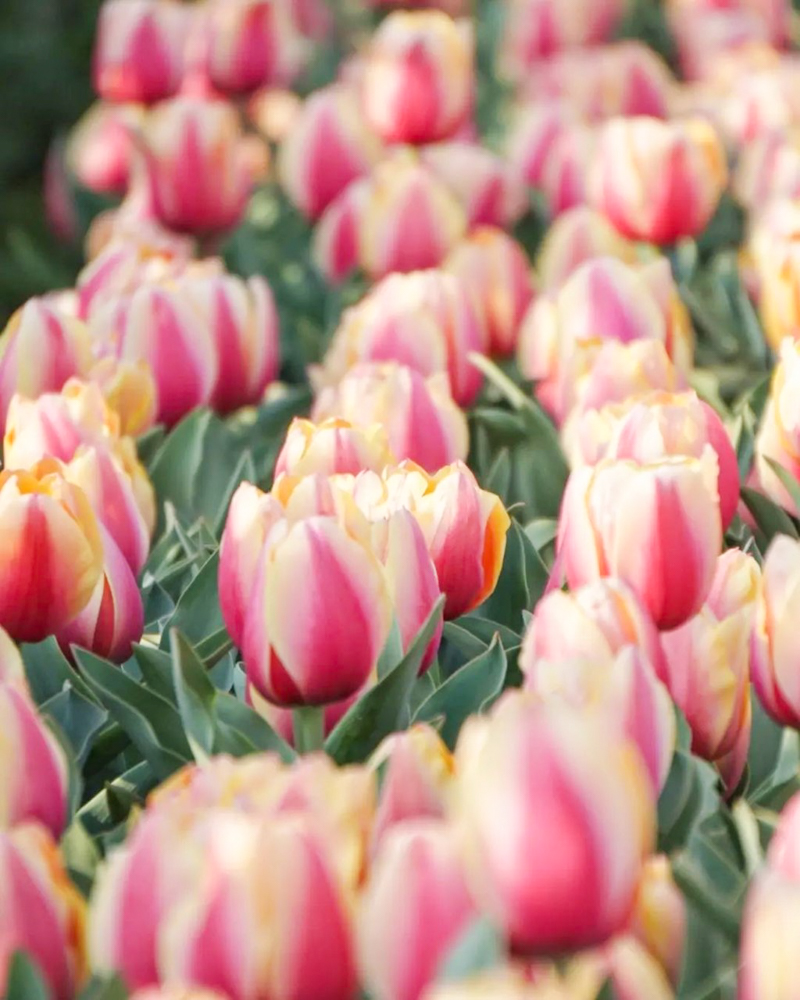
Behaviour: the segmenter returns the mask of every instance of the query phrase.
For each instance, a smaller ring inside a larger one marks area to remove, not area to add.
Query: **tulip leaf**
[[[392,624],[387,638],[378,660],[377,667],[377,676],[379,680],[392,671],[399,663],[403,657],[402,639],[396,617],[393,617]]]
[[[23,644],[20,648],[30,689],[37,704],[41,705],[63,691],[66,686],[72,687],[88,700],[101,704],[91,688],[70,664],[52,636],[42,642],[35,644]]]
[[[522,527],[513,520],[508,533],[503,564],[494,593],[488,597],[478,609],[481,617],[500,623],[519,635],[523,630],[522,609],[533,609],[544,592],[549,579],[549,573],[541,558]]]
[[[698,820],[703,798],[701,783],[697,770],[697,762],[689,753],[679,750],[674,755],[668,777],[658,801],[659,850],[670,851],[685,844],[691,831]]]
[[[207,637],[225,628],[220,607],[218,588],[219,555],[216,551],[206,561],[179,599],[174,612],[165,625],[161,641],[161,649],[168,649],[170,632],[176,628],[192,642],[199,642]]]
[[[741,491],[741,497],[754,519],[759,530],[763,535],[767,546],[776,534],[784,534],[796,539],[799,537],[795,523],[785,511],[762,493],[746,486]]]
[[[78,764],[83,765],[88,757],[95,735],[102,729],[108,718],[108,712],[97,704],[96,700],[89,700],[70,685],[39,706],[41,712],[51,717],[57,724],[68,740]]]
[[[326,740],[325,749],[339,765],[365,761],[386,736],[404,727],[408,723],[410,694],[426,651],[441,621],[444,600],[441,596],[399,664],[370,690],[354,703]]]
[[[215,726],[215,715],[214,706],[216,691],[206,674],[202,662],[184,636],[176,629],[172,629],[170,635],[172,654],[172,674],[179,710],[185,733],[195,759],[199,762],[205,761],[212,750]]]
[[[150,764],[144,761],[131,768],[108,784],[81,807],[76,816],[94,838],[125,819],[133,806],[143,804],[146,795],[154,788],[158,781],[156,774]]]
[[[94,976],[77,997],[77,1000],[127,1000],[129,993],[123,981],[115,974],[103,976]]]
[[[100,859],[100,854],[95,842],[81,821],[76,817],[61,838],[60,847],[65,864],[73,881],[84,896],[88,897]]]
[[[178,424],[168,435],[156,452],[148,468],[149,475],[162,506],[166,501],[170,501],[181,515],[186,516],[188,521],[193,521],[194,502],[197,480],[203,467],[204,451],[204,439],[213,415],[208,409],[198,409],[193,411]]]
[[[800,484],[794,476],[785,468],[779,463],[771,458],[766,457],[766,461],[775,473],[781,483],[787,491],[792,502],[799,511],[800,509]]]
[[[500,966],[506,961],[507,948],[502,936],[496,927],[488,918],[481,916],[474,919],[458,937],[440,964],[436,977],[436,981],[460,981]]]
[[[31,957],[22,951],[15,951],[9,961],[6,978],[6,987],[4,1000],[51,1000],[51,993],[38,966]]]
[[[457,671],[420,706],[414,718],[414,722],[432,722],[441,716],[444,720],[440,733],[445,743],[452,749],[455,745],[461,726],[471,714],[481,712],[503,689],[507,668],[506,654],[498,635],[495,635],[488,649]]]
[[[144,684],[150,689],[177,708],[177,700],[172,675],[172,658],[166,651],[138,643],[133,645],[133,653],[140,670]]]

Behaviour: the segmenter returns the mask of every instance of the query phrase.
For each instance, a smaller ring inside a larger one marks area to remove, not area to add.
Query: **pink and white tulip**
[[[786,340],[781,344],[780,359],[774,371],[770,392],[755,443],[756,469],[759,485],[770,498],[796,515],[800,512],[788,489],[772,465],[776,464],[795,480],[800,479],[800,408],[797,404],[797,393],[800,389],[800,342]]]
[[[362,428],[339,418],[329,418],[317,424],[303,418],[294,418],[288,429],[286,438],[277,459],[275,467],[275,478],[282,475],[297,476],[350,474],[354,475],[366,469],[379,472],[394,462],[385,431],[381,425],[377,424],[369,428]]]
[[[629,264],[636,263],[635,246],[619,234],[603,215],[589,206],[582,205],[565,212],[555,220],[545,236],[536,261],[536,269],[543,292],[555,292],[582,265],[596,257],[612,257]]]

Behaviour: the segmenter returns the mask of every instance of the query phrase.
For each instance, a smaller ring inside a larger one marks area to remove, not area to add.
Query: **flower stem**
[[[322,749],[325,737],[324,728],[324,706],[304,706],[293,709],[293,725],[295,749],[300,754],[308,754]]]

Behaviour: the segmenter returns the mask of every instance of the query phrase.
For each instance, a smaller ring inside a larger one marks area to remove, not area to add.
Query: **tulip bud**
[[[536,268],[542,289],[547,292],[555,291],[583,264],[597,257],[614,257],[630,265],[636,263],[635,246],[619,235],[603,215],[588,206],[581,205],[562,214],[555,220],[545,236],[538,254]]]
[[[281,77],[281,44],[291,29],[283,4],[264,0],[211,0],[206,9],[206,43],[208,47],[205,68],[212,86],[222,92],[236,94],[249,91]]]
[[[445,263],[446,269],[457,276],[473,294],[487,331],[492,352],[505,356],[513,352],[516,345],[520,324],[534,296],[534,286],[529,263],[521,246],[501,230],[482,226],[455,247]]]
[[[538,704],[523,693],[508,694],[494,710],[481,746],[457,777],[458,814],[470,863],[470,873],[478,901],[508,934],[512,947],[519,951],[553,953],[601,944],[625,926],[633,905],[643,863],[652,846],[655,826],[653,792],[638,753],[601,715]]]
[[[770,132],[746,146],[742,151],[733,181],[733,189],[739,202],[750,211],[761,210],[771,202],[780,199],[797,199],[800,195],[800,149],[796,134],[789,139],[783,132]]]
[[[99,359],[88,372],[87,379],[99,387],[108,406],[118,416],[121,435],[136,437],[151,429],[156,421],[156,384],[148,364],[144,361],[128,362],[106,356]]]
[[[324,389],[317,398],[312,411],[312,419],[318,422],[331,417],[337,417],[366,428],[379,424],[385,427],[392,453],[399,459],[409,458],[432,472],[454,461],[466,458],[468,449],[468,431],[466,417],[450,396],[447,376],[442,373],[426,379],[412,368],[392,362],[381,364],[364,364],[355,366],[337,386]]]
[[[606,215],[615,227],[627,237],[664,245],[671,244],[684,237],[696,236],[704,230],[713,214],[727,181],[727,171],[724,148],[712,126],[704,119],[689,119],[673,122],[663,122],[652,118],[639,117],[613,119],[601,130],[589,189],[591,203]]]
[[[521,217],[528,206],[524,187],[516,172],[499,157],[484,147],[470,142],[456,140],[425,147],[420,152],[422,162],[451,189],[466,212],[468,227],[487,226],[502,228],[511,225]]]
[[[669,860],[665,855],[654,855],[645,862],[630,925],[630,931],[660,963],[674,985],[678,984],[681,975],[686,937],[686,904],[683,896],[672,876]]]
[[[589,166],[593,161],[597,144],[597,133],[594,128],[583,124],[571,124],[555,140],[543,170],[541,187],[549,213],[554,217],[587,202],[587,183]]]
[[[81,323],[53,308],[45,299],[35,298],[30,300],[12,316],[0,339],[0,420],[4,426],[11,398],[17,393],[32,397],[48,392],[58,392],[69,378],[83,373],[89,368],[91,361],[91,344],[85,328]]]
[[[4,738],[0,746],[0,773],[2,780],[0,795],[0,830],[10,829],[24,823],[35,822],[47,828],[54,837],[61,837],[67,818],[68,768],[64,750],[40,716],[27,688],[24,676],[11,675],[7,677],[0,674],[0,724]],[[3,632],[3,642],[19,657],[8,636]]]
[[[240,222],[254,181],[248,143],[244,140],[236,110],[224,101],[182,96],[164,102],[148,113],[139,138],[155,215],[165,226],[182,232],[207,233],[230,229]]]
[[[363,214],[369,200],[370,182],[367,178],[353,182],[332,202],[323,214],[314,230],[312,253],[315,265],[330,284],[341,284],[359,264],[360,257],[359,240]]]
[[[670,629],[682,624],[699,611],[708,594],[722,542],[722,532],[717,489],[718,465],[713,449],[708,447],[701,458],[672,458],[644,465],[622,460],[604,460],[596,466],[577,469],[570,475],[562,504],[556,547],[572,589],[601,577],[616,576],[628,583],[650,612],[659,629]]]
[[[362,205],[358,212],[358,234],[359,262],[368,275],[375,280],[395,271],[406,272],[438,266],[466,231],[466,216],[453,193],[433,174],[404,149],[380,164],[371,176]]]
[[[391,830],[383,841],[362,898],[359,919],[359,951],[363,980],[375,1000],[418,1000],[426,986],[434,980],[440,963],[477,913],[467,888],[453,831],[442,821],[426,819],[407,822]]]
[[[4,906],[0,910],[0,993],[6,994],[6,979],[10,957],[17,950],[25,951],[37,966],[55,1000],[69,1000],[77,995],[86,977],[84,933],[85,902],[69,880],[56,844],[50,834],[40,825],[23,823],[8,831],[0,831],[0,881]]]
[[[291,476],[354,474],[366,469],[378,472],[394,461],[383,426],[377,424],[369,428],[357,427],[342,419],[330,418],[318,424],[302,418],[293,418],[275,465],[275,477],[286,474]]]
[[[312,375],[319,385],[339,382],[356,363],[366,361],[397,361],[427,376],[440,371],[447,371],[454,399],[461,405],[469,405],[476,398],[482,383],[482,375],[469,358],[471,352],[483,353],[486,345],[485,333],[476,308],[465,285],[452,275],[436,270],[392,275],[383,279],[356,305],[344,313],[323,363]]]
[[[800,883],[767,868],[758,874],[750,884],[745,903],[738,977],[738,999],[744,1000],[790,1000],[796,991],[794,973],[796,950],[796,930],[800,916]]]
[[[796,404],[798,388],[800,384],[800,343],[787,340],[781,346],[780,360],[774,371],[770,393],[755,444],[756,464],[759,485],[770,498],[797,516],[798,510],[793,498],[770,463],[776,463],[795,479],[800,479],[800,413]]]
[[[123,195],[128,190],[133,149],[132,133],[141,120],[141,109],[134,105],[120,105],[98,102],[91,107],[71,130],[64,152],[65,167],[70,175],[82,186],[100,194]]]
[[[443,12],[431,11],[397,11],[389,14],[376,31],[367,54],[362,93],[366,117],[377,133],[387,142],[419,144],[453,137],[471,112],[473,94],[473,61],[474,39],[472,22],[466,20],[454,21]]]
[[[192,9],[172,0],[105,0],[100,8],[93,68],[94,87],[103,99],[116,103],[132,102],[151,103],[172,96],[178,89],[183,75],[186,39],[193,15]]]
[[[0,624],[17,641],[38,642],[67,624],[85,607],[102,572],[102,546],[95,516],[84,492],[64,479],[59,463],[47,458],[26,471],[0,471],[0,523],[4,525],[2,534],[3,558],[0,562]]]
[[[278,168],[281,184],[292,202],[310,219],[317,219],[324,211],[354,180],[368,175],[381,156],[382,150],[380,141],[363,120],[357,94],[353,88],[339,83],[318,90],[308,97],[292,122],[281,145]]]

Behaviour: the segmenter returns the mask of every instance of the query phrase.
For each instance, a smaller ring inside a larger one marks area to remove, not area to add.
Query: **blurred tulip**
[[[88,372],[87,379],[99,387],[108,406],[118,416],[120,432],[123,436],[137,437],[154,427],[156,416],[156,384],[149,366],[145,361],[130,362],[119,360],[110,356],[99,358]]]
[[[793,879],[787,879],[769,868],[757,874],[750,884],[745,903],[738,974],[738,1000],[795,1000],[797,993],[797,981],[795,972],[796,930],[800,916],[800,883]]]
[[[386,142],[420,144],[453,137],[471,112],[474,83],[473,55],[474,39],[472,22],[466,19],[455,21],[440,11],[396,11],[389,14],[375,32],[367,53],[362,92],[365,114],[372,127]]]
[[[282,43],[290,29],[284,4],[266,0],[209,0],[205,8],[207,53],[204,68],[213,87],[222,92],[234,94],[251,91],[260,86],[278,80],[281,75]]]
[[[733,189],[739,202],[751,211],[762,209],[771,202],[778,199],[796,199],[800,197],[800,138],[796,133],[790,137],[778,131],[752,141],[742,151],[733,181]]]
[[[89,109],[71,130],[64,152],[65,165],[69,174],[82,186],[100,194],[124,195],[129,186],[131,162],[133,154],[133,133],[141,121],[143,112],[137,105],[121,105],[99,102]]]
[[[45,216],[50,231],[60,242],[76,244],[79,239],[79,222],[72,189],[65,162],[65,144],[62,136],[57,136],[51,142],[43,164],[42,193]]]
[[[129,102],[150,103],[172,96],[178,90],[184,71],[186,38],[193,18],[192,8],[174,0],[105,0],[100,9],[94,55],[93,78],[95,89],[103,99],[117,103]]]
[[[316,91],[308,97],[290,125],[281,145],[278,168],[281,184],[292,202],[310,219],[318,219],[324,211],[355,179],[367,176],[382,154],[381,142],[364,121],[355,89],[342,84],[335,84]]]
[[[725,94],[719,124],[730,145],[747,157],[750,148],[770,139],[788,138],[800,122],[800,100],[797,89],[800,79],[800,65],[794,54],[781,58],[771,49],[764,50],[765,59],[760,64],[754,60],[745,63],[743,59],[732,59],[729,67],[719,73],[719,80],[715,80],[718,91]]]
[[[628,929],[638,940],[660,963],[673,985],[677,985],[681,976],[686,939],[687,911],[686,902],[672,875],[669,858],[665,855],[653,855],[645,863],[630,924]]]
[[[318,270],[330,284],[341,284],[359,264],[360,258],[359,240],[363,214],[369,200],[370,182],[367,178],[352,183],[333,201],[320,218],[313,235],[312,255]]]
[[[235,108],[223,101],[189,96],[180,96],[157,105],[145,118],[138,140],[149,185],[155,216],[167,227],[182,232],[206,234],[229,229],[235,226],[243,216],[253,183],[253,175],[249,144],[245,141]]]
[[[546,292],[556,291],[580,266],[597,257],[614,257],[630,265],[636,262],[635,246],[618,234],[604,216],[588,206],[582,205],[565,212],[555,220],[545,236],[537,257],[536,268],[542,289]]]
[[[594,467],[582,467],[572,472],[563,498],[556,546],[569,584],[573,588],[606,576],[620,577],[636,592],[661,630],[678,627],[699,611],[708,595],[722,542],[722,532],[717,489],[718,465],[713,448],[707,447],[701,458],[670,458],[644,465],[622,460],[604,460]]]
[[[203,988],[176,986],[166,986],[141,989],[131,994],[131,1000],[226,1000],[222,994],[210,991]]]
[[[548,162],[560,138],[580,123],[580,118],[566,102],[543,99],[520,106],[517,110],[506,143],[506,154],[513,172],[526,186],[538,189],[542,188]]]
[[[0,624],[16,641],[37,642],[63,627],[83,609],[90,598],[102,571],[102,545],[96,519],[85,493],[64,479],[61,464],[46,458],[26,471],[0,471],[0,517],[3,557],[0,561]]]
[[[770,498],[796,515],[800,513],[790,492],[774,468],[773,463],[782,468],[788,476],[795,480],[800,479],[800,413],[797,406],[797,394],[800,389],[800,342],[786,339],[781,346],[780,359],[774,371],[769,395],[755,443],[756,467],[759,485]]]
[[[35,822],[47,828],[54,838],[60,837],[66,824],[68,803],[68,766],[64,750],[39,713],[29,693],[25,679],[12,674],[7,677],[0,675],[0,730],[4,734],[0,746],[0,830],[10,829],[24,823]],[[18,655],[10,640],[4,633],[3,640]]]
[[[504,356],[513,353],[516,345],[520,324],[535,294],[535,288],[530,265],[521,246],[501,230],[490,227],[480,227],[451,250],[444,267],[457,276],[472,293],[488,334],[491,352]]]
[[[453,758],[436,730],[427,724],[418,723],[405,732],[394,734],[383,740],[370,761],[372,768],[383,768],[380,797],[372,835],[373,853],[380,848],[386,834],[398,824],[403,824],[410,820],[424,818],[443,818],[455,773]]]
[[[4,629],[0,628],[0,683],[13,685],[26,691],[28,690],[28,682],[22,657],[18,648]]]
[[[91,346],[88,334],[83,324],[53,307],[46,299],[32,298],[13,314],[0,339],[0,420],[4,426],[9,405],[16,392],[32,398],[46,392],[58,392],[69,378],[85,373],[91,363]]]
[[[749,240],[739,257],[747,281],[747,270],[752,270],[752,283],[766,340],[774,351],[784,354],[783,341],[788,338],[800,340],[800,234],[800,213],[795,202],[784,198],[770,205],[768,209],[758,215]]]
[[[363,980],[375,1000],[418,1000],[426,986],[434,980],[441,961],[478,913],[467,889],[454,833],[442,820],[423,819],[408,821],[388,832],[382,843],[362,897],[359,918],[359,951]]]
[[[324,475],[355,474],[365,469],[379,472],[394,461],[384,429],[378,424],[365,429],[338,418],[330,418],[317,424],[303,418],[295,417],[289,426],[284,443],[278,456],[275,467],[275,478],[281,475],[304,476],[319,473]]]
[[[494,710],[481,744],[457,776],[458,815],[470,863],[469,871],[479,903],[497,920],[518,952],[551,953],[600,944],[623,928],[630,915],[645,857],[652,847],[655,826],[653,793],[638,752],[598,715],[535,703],[527,694],[507,694]]]
[[[466,417],[451,397],[447,376],[442,373],[425,378],[413,369],[393,362],[361,364],[351,369],[338,385],[321,390],[312,409],[312,419],[318,422],[335,416],[366,428],[379,424],[385,428],[392,453],[400,460],[409,458],[429,471],[434,472],[451,462],[466,458],[468,449],[468,431]]]
[[[0,991],[5,995],[10,956],[17,950],[25,951],[37,966],[54,1000],[71,1000],[80,990],[86,978],[84,927],[85,902],[70,881],[55,841],[40,825],[23,823],[8,831],[0,831],[0,932]]]
[[[383,279],[356,305],[345,311],[321,366],[311,372],[314,382],[321,386],[339,382],[353,366],[359,362],[396,361],[428,376],[441,371],[447,371],[453,398],[462,406],[474,402],[482,384],[482,375],[469,358],[471,352],[485,353],[486,337],[477,309],[465,285],[454,276],[437,269],[406,274],[392,274]]]
[[[470,142],[453,140],[425,147],[420,152],[422,161],[451,189],[466,212],[468,227],[484,226],[507,227],[517,221],[529,207],[523,185],[511,168],[498,156],[482,146]]]
[[[727,169],[724,149],[714,129],[706,120],[698,118],[666,123],[652,118],[613,119],[601,130],[589,188],[591,203],[606,215],[612,223],[624,236],[659,244],[671,244],[684,237],[697,236],[704,230],[713,215],[727,181]]]
[[[597,133],[594,127],[583,124],[573,124],[559,135],[554,142],[543,168],[541,188],[549,214],[556,217],[565,212],[586,203],[589,166],[594,160],[597,143]]]
[[[357,211],[359,264],[374,281],[394,271],[405,272],[438,266],[466,231],[466,214],[449,188],[407,150],[403,150],[378,165],[371,177]]]

